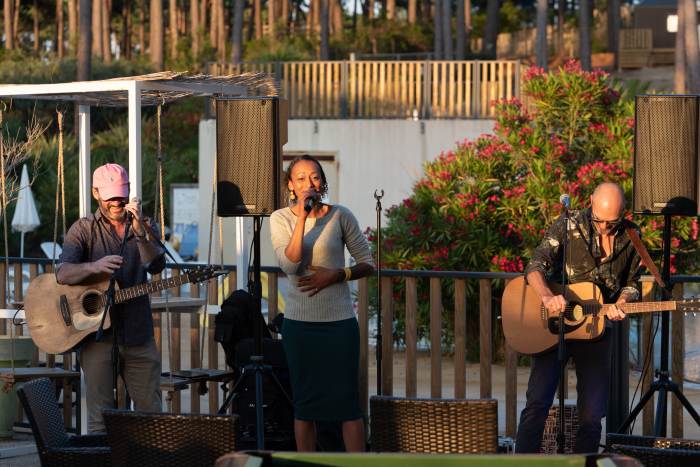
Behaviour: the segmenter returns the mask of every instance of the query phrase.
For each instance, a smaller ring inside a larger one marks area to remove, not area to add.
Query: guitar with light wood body
[[[502,303],[502,321],[505,338],[511,347],[517,352],[526,356],[539,356],[558,347],[558,335],[559,313],[549,311],[525,281],[525,277],[520,277],[510,282],[504,291]],[[593,341],[601,338],[605,330],[605,315],[610,305],[603,303],[602,294],[598,286],[592,283],[577,283],[568,285],[566,298],[569,303],[565,311],[565,342],[576,341]],[[638,313],[671,310],[678,310],[695,312],[700,311],[700,302],[694,299],[680,302],[673,301],[651,302],[635,302],[616,306],[626,313]],[[556,295],[561,294],[562,286],[548,280],[549,289]]]
[[[55,274],[49,273],[38,276],[29,284],[24,303],[26,321],[31,336],[35,344],[48,354],[62,354],[69,353],[77,349],[99,328],[104,312],[106,297],[105,293],[109,287],[110,275],[106,273],[93,275],[78,285],[61,285],[57,283]],[[115,303],[122,303],[129,299],[190,283],[198,283],[229,272],[210,268],[193,270],[188,273],[161,280],[122,289],[115,283]],[[109,312],[105,318],[104,329],[110,328]]]

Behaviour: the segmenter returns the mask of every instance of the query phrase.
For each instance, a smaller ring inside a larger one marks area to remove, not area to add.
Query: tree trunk
[[[212,0],[211,5],[210,31],[210,40],[211,44],[215,51],[218,51],[218,23],[217,19],[218,15],[218,0]]]
[[[681,0],[685,6],[684,15],[684,26],[685,46],[687,73],[687,87],[690,94],[700,94],[700,53],[698,39],[698,27],[696,6],[696,2],[692,0]]]
[[[443,25],[443,35],[444,57],[445,60],[454,60],[453,45],[453,35],[451,9],[452,0],[443,0],[441,4],[441,9]]]
[[[200,40],[199,31],[200,27],[199,20],[199,5],[197,0],[190,0],[190,15],[191,27],[192,49],[193,57],[196,63],[198,58],[200,46]]]
[[[619,34],[621,26],[620,4],[620,0],[607,0],[608,4],[608,52],[614,53],[615,61],[615,69],[617,69],[619,61]]]
[[[217,14],[217,29],[218,33],[217,40],[218,59],[221,61],[226,61],[226,40],[225,19],[224,0],[213,0],[218,3]]]
[[[103,0],[102,9],[102,13],[103,57],[106,63],[112,63],[111,40],[111,2],[108,0]]]
[[[369,0],[369,4],[368,19],[374,19],[374,12],[375,4],[375,0]]]
[[[546,71],[548,68],[547,32],[548,12],[548,0],[537,0],[537,12],[536,45],[536,66]]]
[[[591,0],[579,0],[579,6],[580,52],[581,68],[585,71],[591,71],[591,49],[590,26],[590,15],[589,11],[591,4]]]
[[[244,20],[245,0],[234,0],[234,12],[232,34],[231,62],[237,63],[241,61],[242,57],[243,28]]]
[[[471,0],[464,0],[465,5],[464,18],[465,41],[466,47],[471,52]]]
[[[150,9],[150,48],[151,62],[155,69],[155,71],[164,71],[164,33],[163,0],[151,0]]]
[[[4,17],[5,39],[5,49],[10,50],[14,49],[13,15],[13,9],[14,7],[13,0],[4,0]]]
[[[102,19],[102,12],[103,0],[93,0],[92,13],[92,53],[99,56],[103,56],[103,50]]]
[[[282,0],[282,9],[281,16],[283,21],[283,25],[286,30],[289,26],[289,15],[290,11],[289,8],[289,4],[290,0]]]
[[[262,0],[254,0],[254,11],[255,33],[255,38],[260,40],[263,36],[262,19]]]
[[[78,21],[77,0],[68,0],[68,14],[69,54],[74,57],[77,55],[78,33]]]
[[[34,38],[33,42],[34,52],[34,58],[37,59],[39,58],[40,44],[41,41],[39,35],[38,6],[38,0],[33,0],[33,32]]]
[[[321,31],[322,25],[321,27],[322,17],[322,10],[323,6],[321,4],[323,0],[313,0],[314,5],[313,20],[314,27],[313,29],[315,37],[320,37]]]
[[[456,19],[456,39],[455,56],[455,60],[464,60],[465,56],[465,16],[464,12],[466,0],[457,0]]]
[[[255,4],[256,0],[249,0],[250,5],[249,12],[248,27],[246,37],[246,41],[250,41],[253,39],[254,25],[255,16],[254,14],[255,8]]]
[[[89,81],[91,72],[92,32],[92,0],[80,0],[80,31],[82,32],[78,37],[78,50],[77,54],[78,58],[77,81]]]
[[[62,0],[56,0],[56,46],[55,50],[59,58],[63,58],[65,54],[64,41],[64,4]]]
[[[684,32],[685,22],[685,9],[683,4],[679,2],[677,9],[678,22],[675,43],[674,78],[674,93],[679,94],[685,94],[687,91],[686,78],[685,43],[685,36]]]
[[[330,0],[320,0],[321,26],[320,61],[326,61],[330,60],[329,41],[329,6]]]
[[[147,50],[145,26],[146,20],[146,0],[139,0],[140,4],[139,13],[139,50],[139,54],[145,54]]]
[[[13,11],[13,19],[14,25],[12,30],[14,35],[14,42],[16,47],[20,47],[19,34],[19,22],[20,4],[20,0],[15,0]]]
[[[315,0],[309,0],[308,10],[306,16],[306,25],[307,34],[310,38],[315,34],[314,15],[315,4]]]
[[[559,55],[564,55],[564,34],[565,14],[567,6],[567,0],[558,0],[557,9],[557,14],[558,18],[557,23],[557,46]]]
[[[443,25],[441,11],[443,3],[448,0],[434,0],[434,12],[433,16],[434,28],[434,60],[442,60],[443,56],[443,33],[442,29]]]
[[[129,60],[131,57],[130,48],[131,50],[131,43],[131,5],[130,0],[123,0],[122,11],[122,39],[120,47],[120,59],[124,59]]]
[[[207,23],[208,7],[207,0],[201,0],[199,17],[200,21],[200,26],[203,39],[206,37],[207,29]]]
[[[487,0],[487,15],[485,31],[485,36],[483,40],[483,46],[481,52],[487,54],[491,59],[496,59],[496,50],[498,30],[498,22],[499,0]]]
[[[267,0],[268,6],[268,33],[272,40],[274,37],[274,25],[277,19],[276,17],[275,4],[274,0]]]
[[[177,13],[177,0],[169,0],[168,18],[169,22],[170,42],[171,40],[170,46],[171,60],[177,60],[178,53],[177,48],[178,36]]]
[[[409,24],[412,24],[416,22],[417,12],[417,0],[408,0],[408,10],[407,19]]]
[[[394,19],[395,17],[396,4],[396,0],[384,0],[385,3],[384,3],[386,11],[386,15],[387,19]]]
[[[331,0],[335,5],[332,20],[334,24],[334,33],[337,38],[342,38],[344,29],[343,22],[343,9],[342,5],[341,0]]]

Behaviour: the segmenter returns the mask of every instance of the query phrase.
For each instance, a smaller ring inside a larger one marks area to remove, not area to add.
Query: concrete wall
[[[422,176],[424,163],[455,147],[456,141],[472,140],[483,134],[492,132],[494,120],[443,120],[421,121],[389,120],[289,120],[289,141],[284,147],[285,153],[307,152],[334,156],[335,173],[330,173],[334,165],[323,167],[330,182],[330,201],[347,207],[356,215],[361,229],[376,227],[376,202],[373,196],[375,189],[386,192],[381,204],[384,210],[410,196],[414,182]],[[200,217],[199,242],[199,261],[207,261],[216,139],[216,120],[204,120],[200,122],[199,141]],[[223,221],[224,239],[224,259],[227,264],[236,263],[234,219],[226,217]],[[262,234],[262,265],[277,265],[271,246],[269,224],[265,218]],[[211,256],[219,258],[218,218],[215,217],[215,235]]]

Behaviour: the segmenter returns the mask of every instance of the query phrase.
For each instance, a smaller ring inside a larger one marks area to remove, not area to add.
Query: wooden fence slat
[[[414,113],[414,109],[418,107],[415,99],[416,83],[416,69],[418,65],[415,63],[410,63],[407,65],[408,73],[407,98],[405,112],[404,110],[404,115],[408,117],[413,117]]]
[[[483,399],[492,398],[491,354],[491,335],[492,331],[491,312],[491,283],[490,279],[480,279],[480,375],[480,397]]]
[[[369,414],[369,393],[368,389],[369,385],[369,278],[365,277],[358,280],[358,322],[360,330],[360,352],[359,377],[360,407],[364,414]]]
[[[422,94],[424,74],[429,72],[423,63],[415,63],[415,95],[414,108],[417,109],[419,118],[423,118],[425,115],[426,104],[422,101]]]
[[[418,312],[417,289],[417,279],[414,277],[407,277],[405,285],[406,297],[406,397],[414,398],[417,397],[417,319]]]
[[[653,344],[653,331],[654,313],[644,313],[642,317],[642,329],[643,347],[644,355],[650,358],[641,357],[640,361],[647,365],[646,373],[643,381],[641,390],[642,394],[646,393],[654,379],[654,368],[653,357],[654,353]],[[655,416],[654,405],[654,397],[644,406],[642,411],[643,419],[643,426],[642,428],[643,436],[653,436],[654,430],[654,420]],[[653,293],[654,283],[650,282],[642,282],[642,302],[650,302],[654,301]],[[644,375],[644,368],[642,372]]]
[[[328,103],[328,88],[326,79],[327,71],[327,64],[323,62],[318,63],[319,75],[318,91],[319,101],[319,111],[318,115],[329,115]]]
[[[381,293],[382,305],[382,372],[381,376],[382,380],[382,395],[393,396],[393,300],[393,278],[385,276],[381,278],[382,295]]]
[[[453,116],[460,117],[464,116],[463,105],[463,98],[464,84],[463,77],[464,63],[456,63],[455,65],[457,69],[457,78],[456,85],[457,89],[456,108],[456,114]]]
[[[430,277],[430,337],[431,375],[431,398],[442,398],[442,373],[441,369],[442,363],[441,339],[442,335],[441,331],[442,327],[442,317],[441,288],[440,279],[436,277]]]
[[[440,102],[441,116],[448,116],[448,93],[447,88],[448,74],[448,70],[449,62],[440,62],[438,66],[439,66],[440,85]]]
[[[466,319],[467,308],[466,279],[455,279],[455,303],[454,308],[455,318],[455,352],[454,356],[455,372],[455,379],[454,396],[457,400],[466,398]]]
[[[448,73],[448,80],[447,80],[449,88],[449,112],[448,117],[454,117],[455,115],[456,88],[455,75],[455,62],[452,61],[447,64],[446,68]]]
[[[431,104],[432,116],[443,116],[440,112],[438,93],[439,80],[440,76],[439,71],[439,63],[435,62],[432,62],[432,72],[431,76],[432,86],[432,100]]]
[[[671,377],[672,381],[677,383],[681,392],[683,391],[684,373],[684,359],[685,355],[684,340],[684,314],[682,310],[671,311],[671,357],[672,361],[671,370]],[[683,426],[683,415],[684,409],[680,400],[676,397],[671,397],[672,401],[671,419],[672,429],[671,438],[683,438],[684,429]],[[684,293],[684,283],[676,283],[672,292],[675,301],[682,301]]]

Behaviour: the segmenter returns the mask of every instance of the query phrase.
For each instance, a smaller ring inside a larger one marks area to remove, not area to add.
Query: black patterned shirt
[[[96,261],[108,255],[119,255],[122,239],[113,232],[98,208],[96,212],[78,220],[71,227],[65,236],[62,252],[57,262],[56,272],[65,263],[79,264]],[[114,313],[116,324],[115,330],[117,343],[121,345],[139,345],[148,342],[154,335],[154,326],[148,295],[143,295],[116,305]],[[143,264],[133,230],[129,230],[122,265],[117,271],[117,277],[120,289],[147,283],[147,272],[152,275],[161,273],[165,266],[165,251],[159,247],[159,253],[155,259],[148,263]],[[104,332],[101,342],[112,343],[112,330],[108,328]],[[156,235],[161,236],[154,220],[144,216],[143,219],[148,221],[149,225]]]
[[[591,282],[599,286],[605,303],[615,303],[621,294],[629,295],[635,301],[639,300],[640,294],[638,287],[641,259],[622,226],[615,231],[612,255],[602,261],[604,254],[598,240],[599,233],[596,225],[592,222],[590,209],[585,210],[570,211],[569,234],[567,241],[567,282],[573,283]],[[524,272],[525,277],[533,271],[540,271],[546,275],[548,270],[553,270],[549,280],[558,283],[562,283],[562,250],[565,231],[565,218],[562,214],[553,224],[535,251]],[[637,232],[641,239],[641,230],[635,225]]]

